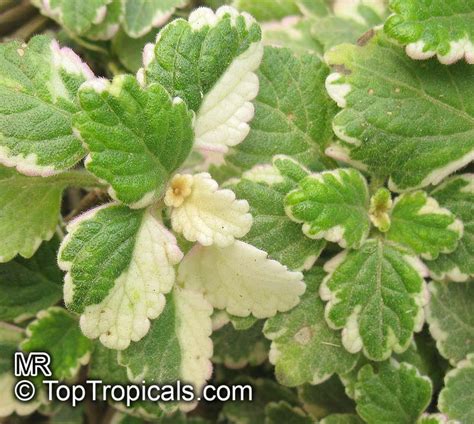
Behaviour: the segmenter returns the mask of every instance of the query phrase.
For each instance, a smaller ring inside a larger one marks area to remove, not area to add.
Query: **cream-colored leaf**
[[[228,189],[219,189],[217,182],[213,180],[208,173],[200,173],[192,177],[179,175],[174,177],[166,194],[165,201],[168,206],[175,206],[171,213],[172,226],[175,231],[183,234],[186,239],[193,242],[197,241],[204,246],[215,245],[222,247],[232,244],[236,238],[242,237],[249,231],[252,224],[252,216],[248,213],[249,207],[247,200],[236,200],[234,192]]]
[[[200,290],[215,308],[224,309],[230,314],[238,316],[247,316],[251,314],[258,318],[271,317],[277,313],[289,310],[299,303],[300,297],[306,289],[301,272],[292,272],[278,262],[267,258],[267,253],[241,241],[237,241],[226,248],[196,246],[189,252],[180,264],[178,278],[188,288]]]

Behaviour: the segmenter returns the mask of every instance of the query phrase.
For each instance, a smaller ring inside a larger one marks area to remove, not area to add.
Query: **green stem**
[[[379,188],[380,188],[384,187],[385,183],[385,177],[379,177],[371,175],[369,186],[369,191],[371,195],[375,194]]]

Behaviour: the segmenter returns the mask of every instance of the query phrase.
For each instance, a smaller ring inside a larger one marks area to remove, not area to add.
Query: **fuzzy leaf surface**
[[[251,123],[250,133],[243,143],[233,150],[227,159],[231,163],[247,170],[257,164],[269,163],[274,155],[281,154],[288,155],[315,170],[322,170],[331,166],[333,162],[324,156],[324,149],[332,137],[331,121],[336,111],[335,105],[331,102],[324,87],[324,82],[329,72],[327,66],[314,55],[306,54],[297,57],[292,54],[291,50],[266,47],[262,64],[259,70],[260,89],[255,102],[255,116]]]
[[[403,191],[438,183],[445,177],[469,163],[474,157],[474,68],[464,63],[446,67],[434,61],[419,63],[408,58],[397,44],[387,39],[380,30],[359,46],[344,44],[325,54],[327,62],[338,70],[325,81],[328,92],[343,110],[334,118],[333,125],[334,132],[341,140],[327,149],[326,153],[333,158],[344,161],[382,177],[390,177],[389,186],[393,191]]]
[[[199,149],[205,151],[227,152],[229,146],[239,145],[249,132],[248,122],[253,118],[254,108],[251,102],[258,93],[259,84],[258,79],[254,72],[260,64],[263,52],[260,27],[250,15],[238,13],[234,8],[223,6],[215,12],[207,8],[199,8],[190,14],[188,21],[181,19],[174,20],[161,31],[156,43],[146,46],[144,52],[144,69],[138,72],[146,85],[159,81],[173,96],[181,97],[192,110],[196,112],[196,119],[194,124],[195,146]]]
[[[311,266],[320,254],[325,244],[323,240],[311,240],[304,236],[299,225],[291,221],[287,216],[284,209],[284,196],[294,187],[294,183],[284,179],[279,173],[271,175],[276,175],[276,183],[272,179],[261,180],[263,174],[259,171],[259,175],[244,173],[243,178],[232,187],[237,196],[247,200],[250,206],[250,212],[253,217],[253,224],[249,232],[242,240],[268,253],[270,258],[276,260],[294,270],[306,269]]]
[[[59,255],[59,265],[67,273],[65,278],[64,295],[66,305],[71,311],[82,314],[80,321],[81,329],[88,338],[99,338],[104,345],[113,349],[125,349],[132,341],[138,341],[149,331],[150,320],[158,317],[165,305],[165,295],[172,289],[175,279],[175,272],[173,266],[181,260],[182,255],[175,238],[163,225],[160,219],[149,210],[132,210],[124,206],[113,204],[109,204],[90,211],[68,224],[68,234],[61,244]]]
[[[462,423],[468,423],[474,421],[474,386],[472,383],[474,380],[474,354],[469,354],[466,359],[459,362],[455,368],[446,374],[445,379],[445,385],[440,393],[438,401],[438,407],[440,411],[452,419]]]
[[[192,148],[193,136],[191,123],[192,117],[183,101],[172,99],[162,86],[155,84],[143,89],[134,77],[128,75],[116,76],[110,84],[107,80],[98,79],[82,86],[79,92],[79,97],[82,111],[75,116],[74,125],[79,132],[90,152],[86,160],[86,168],[101,179],[110,184],[109,194],[115,199],[136,208],[147,206],[157,199],[163,192],[170,174],[184,162]]]
[[[53,307],[39,312],[35,320],[29,324],[26,330],[26,338],[21,344],[21,350],[28,352],[48,352],[51,358],[51,365],[53,376],[59,379],[70,379],[76,376],[81,366],[87,364],[89,361],[92,348],[92,342],[82,334],[75,317],[64,309],[59,307]]]
[[[301,272],[292,272],[277,261],[268,259],[267,253],[241,241],[237,241],[224,249],[213,246],[206,247],[197,245],[186,255],[179,267],[178,278],[186,287],[204,293],[206,298],[215,308],[222,309],[233,315],[245,317],[251,314],[257,318],[266,318],[274,315],[279,311],[286,311],[298,304],[300,295],[306,290]]]
[[[430,193],[442,206],[447,208],[463,221],[464,229],[464,233],[456,250],[450,254],[441,254],[436,260],[427,262],[432,278],[437,279],[447,279],[459,282],[465,281],[474,276],[474,174],[464,174],[454,176],[444,182]]]
[[[10,321],[20,321],[34,316],[38,312],[58,302],[62,297],[62,274],[57,266],[56,260],[58,241],[54,238],[51,242],[43,244],[31,259],[16,258],[4,264],[0,264],[0,319]]]
[[[432,391],[431,381],[426,377],[420,375],[416,368],[409,364],[394,361],[382,364],[376,373],[371,365],[365,365],[359,372],[356,387],[356,397],[357,411],[367,424],[373,424],[383,422],[389,424],[412,424],[416,421],[431,401]]]
[[[72,115],[78,108],[75,98],[78,88],[84,81],[93,78],[93,73],[70,48],[60,48],[57,42],[46,36],[38,36],[31,39],[27,46],[16,41],[0,44],[0,163],[12,167],[25,174],[47,176],[71,167],[83,157],[85,152],[80,140],[73,135],[72,126]]]
[[[467,354],[474,353],[474,318],[472,312],[472,305],[474,301],[474,288],[472,281],[464,283],[447,283],[434,281],[429,284],[430,300],[426,307],[426,314],[431,334],[436,341],[437,347],[442,356],[449,360],[454,365],[461,360],[465,358]]]
[[[163,25],[171,16],[176,9],[185,6],[189,0],[123,0],[123,26],[126,32],[133,38],[138,38],[146,34],[154,27]]]
[[[369,204],[369,193],[367,183],[364,176],[358,171],[354,169],[339,169],[331,171],[312,174],[299,181],[298,188],[288,194],[285,198],[285,210],[288,216],[294,221],[303,223],[302,231],[307,237],[318,239],[324,238],[329,241],[336,242],[342,247],[357,248],[366,240],[370,229],[370,221],[368,212]]]
[[[275,365],[275,374],[278,381],[287,386],[298,386],[304,383],[318,384],[329,378],[334,373],[346,374],[357,364],[358,355],[347,352],[342,345],[340,333],[330,328],[325,321],[324,312],[324,304],[319,297],[318,290],[325,273],[321,268],[314,268],[305,275],[306,291],[298,305],[289,312],[279,314],[267,320],[264,329],[265,336],[272,341],[269,358],[271,363]]]
[[[40,8],[41,13],[55,20],[74,34],[83,35],[95,24],[99,24],[104,20],[107,9],[106,6],[113,0],[90,0],[77,2],[76,0],[33,0],[33,3]]]
[[[427,302],[425,282],[421,274],[421,265],[414,257],[410,257],[403,248],[382,240],[369,239],[359,250],[341,253],[326,264],[324,269],[329,272],[320,288],[321,299],[328,301],[325,313],[329,325],[336,329],[342,328],[342,343],[349,352],[357,352],[362,350],[369,359],[380,361],[388,358],[393,350],[400,353],[407,349],[415,331],[420,331],[424,321],[423,305]]]
[[[410,248],[416,253],[427,259],[433,259],[438,257],[440,253],[450,253],[456,249],[459,241],[463,234],[463,224],[451,211],[440,206],[436,200],[422,191],[401,194],[396,200],[390,215],[391,226],[387,234],[387,238]]]
[[[407,47],[406,52],[412,58],[418,60],[427,59],[436,55],[439,61],[444,64],[451,64],[463,58],[470,64],[474,64],[474,30],[472,24],[472,18],[474,14],[474,5],[473,1],[453,0],[447,3],[441,0],[391,0],[390,7],[394,13],[387,21],[384,26],[385,33]]]
[[[211,339],[212,325],[211,320],[212,306],[198,293],[193,291],[175,287],[167,297],[167,304],[161,316],[153,322],[149,334],[138,343],[134,343],[130,347],[119,354],[119,363],[127,367],[128,377],[133,381],[145,380],[149,383],[163,384],[180,380],[194,386],[197,393],[212,373],[212,365],[210,361],[212,354],[212,343]]]

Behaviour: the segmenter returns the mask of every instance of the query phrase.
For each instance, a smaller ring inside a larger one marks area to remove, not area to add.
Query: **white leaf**
[[[247,316],[251,314],[258,318],[272,317],[278,311],[283,312],[289,310],[299,303],[299,298],[306,289],[301,272],[292,272],[278,262],[267,258],[267,253],[241,241],[237,241],[233,244],[225,248],[196,246],[187,254],[180,265],[178,277],[186,287],[201,291],[215,308],[224,309],[230,314],[238,316]]]
[[[247,200],[236,200],[234,192],[228,189],[219,189],[218,184],[208,173],[201,173],[193,176],[187,175],[176,175],[171,182],[165,197],[165,203],[169,206],[174,206],[171,213],[172,226],[175,231],[183,234],[186,239],[192,242],[196,241],[205,246],[215,244],[222,247],[232,244],[236,238],[242,237],[249,231],[252,224],[252,216],[248,213],[249,207]]]

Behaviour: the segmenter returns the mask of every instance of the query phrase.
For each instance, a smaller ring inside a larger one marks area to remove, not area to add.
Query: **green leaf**
[[[243,178],[231,187],[238,197],[248,200],[250,207],[250,212],[253,217],[253,224],[250,231],[242,240],[268,253],[270,258],[276,260],[294,270],[309,269],[319,256],[325,244],[323,241],[311,240],[303,235],[299,225],[293,222],[286,216],[283,203],[285,195],[295,184],[282,182],[271,184],[271,176],[264,181],[258,179],[264,178],[266,169],[261,167],[243,174]],[[274,169],[270,165],[272,175],[276,177],[276,181],[283,180],[283,176],[274,173]]]
[[[105,18],[107,10],[106,6],[113,0],[90,0],[78,2],[75,0],[33,0],[33,3],[40,8],[41,13],[57,21],[61,26],[78,35],[83,35],[95,24],[101,23]]]
[[[431,276],[435,279],[448,279],[459,282],[465,281],[474,276],[474,174],[463,174],[454,176],[446,181],[431,192],[431,196],[435,198],[442,206],[447,208],[457,216],[464,223],[464,234],[459,243],[458,247],[453,253],[446,255],[442,254],[434,261],[427,262]]]
[[[194,127],[196,148],[205,151],[227,152],[228,147],[237,145],[247,136],[249,129],[248,122],[253,118],[254,108],[251,102],[258,93],[258,79],[254,72],[260,64],[263,52],[260,27],[249,14],[240,14],[232,7],[224,6],[214,12],[207,8],[199,8],[190,14],[188,21],[177,19],[162,29],[155,45],[146,45],[144,52],[144,69],[139,71],[139,78],[147,85],[158,81],[174,96],[178,96],[184,100],[190,109],[196,112]]]
[[[444,0],[391,0],[390,7],[394,13],[385,23],[384,30],[389,36],[406,46],[406,53],[413,59],[427,59],[436,55],[439,61],[444,64],[451,64],[463,58],[470,64],[474,64],[474,30],[472,24],[472,15],[474,11],[474,5],[471,1],[457,0],[451,0],[448,5]]]
[[[465,358],[467,354],[474,353],[474,317],[472,313],[472,305],[474,301],[474,288],[472,281],[465,283],[446,283],[433,281],[429,284],[430,300],[426,308],[427,321],[432,335],[436,341],[437,347],[442,356],[449,360],[453,365]]]
[[[72,134],[72,115],[77,109],[75,98],[79,85],[85,81],[93,78],[93,73],[86,64],[81,61],[79,57],[68,48],[60,48],[57,42],[46,36],[36,36],[27,45],[14,41],[0,45],[0,163],[7,166],[14,167],[24,174],[47,176],[71,167],[83,157],[85,152],[80,141]]]
[[[184,103],[179,99],[172,99],[160,84],[154,84],[145,89],[141,88],[136,79],[128,74],[114,77],[112,83],[102,79],[94,80],[82,86],[79,92],[80,103],[83,111],[75,116],[74,125],[90,152],[86,160],[86,167],[94,174],[111,185],[109,192],[113,198],[129,205],[134,209],[149,205],[162,195],[170,175],[174,171],[184,162],[191,150],[193,138],[191,123],[192,117]]]
[[[314,268],[305,275],[306,291],[298,305],[289,312],[277,315],[267,320],[264,329],[265,336],[272,341],[270,352],[270,362],[275,365],[275,374],[278,381],[287,386],[297,386],[305,383],[318,384],[326,380],[334,373],[348,373],[356,364],[359,356],[347,352],[342,346],[340,333],[329,328],[324,318],[324,304],[318,296],[318,290],[325,273],[321,268]]]
[[[334,375],[329,379],[322,383],[317,385],[304,384],[298,388],[298,394],[305,410],[309,412],[315,419],[319,419],[333,413],[355,413],[355,402],[347,396],[338,376]]]
[[[447,420],[447,417],[443,414],[429,414],[425,413],[420,417],[416,423],[419,424],[457,424],[458,422],[459,421],[455,421]]]
[[[212,334],[212,338],[214,347],[213,357],[212,359],[214,363],[222,363],[227,367],[233,369],[238,369],[246,367],[247,365],[256,366],[260,365],[266,360],[268,355],[269,343],[262,335],[263,322],[261,321],[244,330],[236,330],[231,322]]]
[[[364,421],[356,415],[354,414],[334,414],[326,417],[319,423],[324,424],[363,424]]]
[[[438,183],[446,176],[468,164],[474,157],[474,114],[470,105],[474,95],[474,68],[462,63],[448,67],[433,61],[422,63],[413,61],[404,54],[400,46],[390,40],[381,31],[373,33],[372,39],[365,39],[362,45],[340,45],[326,54],[326,60],[336,71],[327,78],[326,86],[331,96],[343,110],[334,118],[333,127],[335,133],[341,140],[325,150],[329,156],[347,162],[381,177],[390,177],[389,186],[393,191],[403,191]]]
[[[431,401],[432,387],[430,380],[426,377],[421,376],[416,368],[409,364],[394,361],[382,364],[376,373],[371,365],[365,365],[359,372],[356,387],[356,395],[357,413],[369,424],[382,422],[386,424],[413,424],[419,417]]]
[[[89,365],[88,377],[91,379],[101,380],[108,384],[127,384],[129,381],[126,368],[118,363],[118,351],[106,348],[103,344],[95,341]]]
[[[170,18],[176,8],[184,7],[188,2],[188,0],[123,0],[123,26],[128,35],[134,38],[139,38],[146,34],[154,27],[159,27],[164,25]]]
[[[441,412],[447,415],[450,419],[457,420],[462,423],[468,423],[473,422],[474,418],[474,354],[469,354],[466,359],[458,363],[456,368],[450,371],[445,378],[445,386],[440,393],[438,401],[438,407]]]
[[[286,402],[282,401],[283,402],[274,402],[268,404],[265,408],[265,424],[278,424],[283,422],[290,424],[312,424],[313,420],[307,415],[305,411],[298,407],[295,407]]]
[[[463,233],[463,224],[448,209],[440,207],[437,201],[422,191],[401,194],[395,201],[390,214],[391,225],[386,237],[408,247],[415,253],[427,259],[436,259],[440,253],[449,253],[455,250]]]
[[[266,46],[285,47],[291,49],[294,53],[299,54],[309,53],[318,54],[322,53],[323,51],[320,41],[313,35],[313,20],[297,16],[289,16],[278,22],[272,21],[261,25],[263,33],[263,41]]]
[[[342,247],[357,248],[363,244],[369,234],[370,226],[370,221],[368,213],[369,205],[369,193],[367,183],[364,176],[358,171],[354,169],[339,169],[331,171],[312,174],[299,181],[299,187],[285,196],[285,210],[288,216],[296,222],[303,223],[302,231],[307,237],[318,239],[324,238],[329,241],[336,242]]]
[[[210,337],[212,330],[211,318],[212,308],[199,293],[177,287],[167,296],[167,304],[161,316],[153,322],[149,334],[141,341],[132,345],[119,354],[119,363],[127,367],[128,377],[133,381],[140,381],[145,380],[148,384],[155,383],[163,384],[180,380],[184,383],[191,384],[195,387],[196,394],[200,391],[204,383],[212,375],[212,365],[210,361],[212,354],[212,342]]]
[[[163,225],[160,218],[154,215],[151,210],[132,210],[124,206],[113,204],[108,204],[90,211],[70,223],[67,228],[69,233],[63,241],[58,255],[60,267],[67,272],[65,277],[64,296],[65,303],[71,311],[82,314],[80,322],[83,333],[90,338],[100,337],[100,341],[106,346],[113,349],[125,349],[131,341],[138,341],[149,331],[150,320],[158,317],[165,305],[165,294],[171,290],[175,280],[174,265],[180,261],[182,257],[175,238]]]
[[[4,323],[0,323],[0,386],[2,389],[2,395],[0,398],[0,417],[6,417],[14,413],[21,416],[30,414],[36,410],[40,405],[38,401],[38,396],[29,402],[20,402],[14,395],[14,389],[17,379],[13,373],[13,361],[14,353],[19,350],[18,346],[23,339],[23,333],[21,329]]]
[[[333,162],[324,156],[324,149],[332,137],[331,120],[337,110],[324,89],[324,82],[328,74],[328,67],[314,55],[306,54],[297,57],[292,54],[291,50],[267,47],[258,74],[260,82],[259,93],[255,101],[255,117],[252,122],[249,135],[244,142],[234,149],[226,159],[232,164],[247,169],[262,163],[269,163],[274,155],[283,154],[290,156],[314,170],[319,171],[333,166]]]
[[[343,43],[353,43],[366,32],[370,28],[366,25],[353,19],[348,19],[332,15],[314,19],[311,32],[313,36],[323,47],[323,52],[326,52],[333,47]]]
[[[297,15],[300,11],[295,0],[261,0],[257,1],[249,0],[234,0],[233,5],[240,10],[248,12],[260,21],[267,21],[278,20],[290,15]]]
[[[77,321],[74,316],[69,313],[64,309],[59,307],[52,307],[37,314],[36,320],[29,324],[26,330],[27,337],[21,344],[21,349],[26,352],[47,352],[50,356],[53,376],[60,380],[65,379],[70,379],[76,376],[81,366],[85,365],[89,362],[92,345],[91,341],[82,335]]]
[[[153,42],[156,38],[158,30],[153,30],[139,38],[131,38],[121,29],[112,40],[112,47],[114,52],[122,64],[126,68],[130,71],[135,73],[142,65],[142,55],[144,47],[147,43]]]
[[[266,406],[274,402],[284,402],[292,406],[298,406],[299,402],[295,393],[289,389],[276,383],[273,380],[260,378],[256,379],[252,379],[243,375],[242,378],[235,379],[231,384],[241,384],[246,385],[250,384],[253,388],[253,395],[251,401],[235,402],[226,402],[221,413],[221,418],[225,418],[230,424],[261,424],[265,422],[265,410]]]
[[[9,261],[18,254],[26,258],[30,258],[36,252],[42,241],[51,239],[53,235],[60,216],[60,208],[62,193],[65,187],[70,185],[77,186],[84,182],[85,186],[92,186],[95,179],[76,171],[72,171],[48,177],[26,177],[11,169],[0,166],[0,263]]]
[[[50,243],[44,244],[30,260],[18,258],[4,264],[0,264],[0,320],[19,321],[32,317],[38,312],[58,302],[62,297],[62,274],[56,265],[56,255],[59,242],[54,238]]]
[[[325,264],[325,270],[329,273],[320,287],[321,299],[329,301],[326,307],[326,319],[331,327],[337,329],[342,328],[342,343],[349,352],[357,352],[362,350],[369,359],[380,361],[388,358],[392,351],[402,352],[408,348],[414,331],[420,331],[424,321],[423,306],[427,300],[426,285],[422,276],[423,266],[415,257],[408,256],[407,252],[399,246],[382,240],[369,239],[358,251],[343,252]]]
[[[85,35],[88,38],[94,40],[109,40],[113,38],[116,34],[119,29],[120,25],[120,21],[122,14],[122,0],[111,0],[107,5],[105,16],[101,22],[96,24],[94,23]]]

